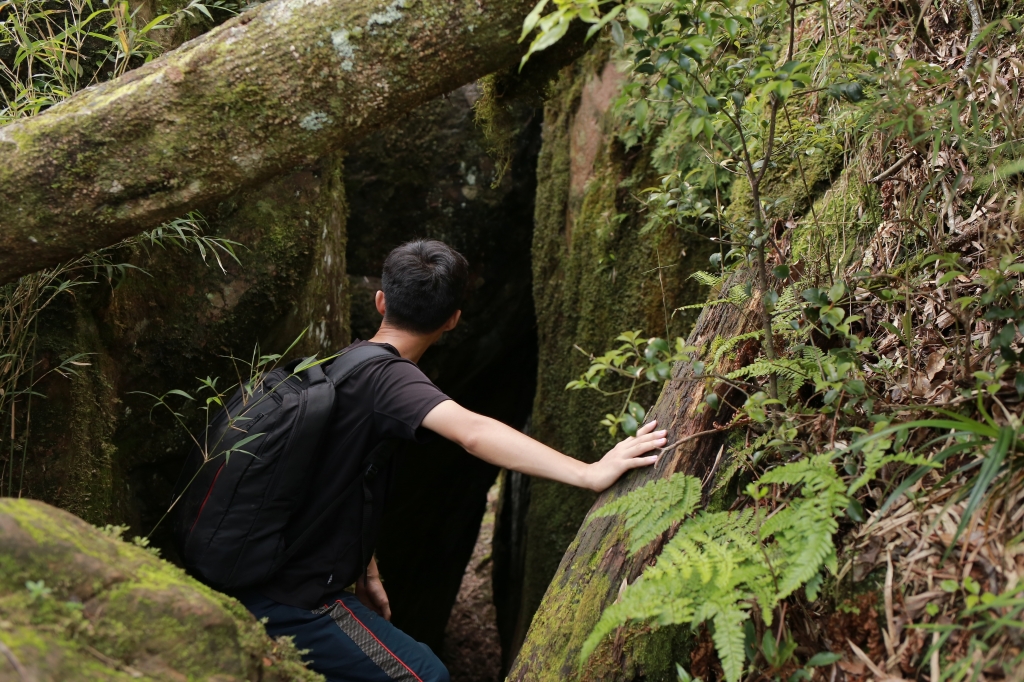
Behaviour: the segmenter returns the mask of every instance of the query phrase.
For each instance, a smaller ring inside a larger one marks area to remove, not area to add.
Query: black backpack
[[[372,499],[368,485],[379,469],[378,455],[384,449],[378,448],[364,460],[360,475],[293,541],[285,547],[285,527],[304,499],[314,458],[333,410],[337,386],[363,364],[378,357],[396,354],[381,346],[369,345],[345,350],[327,366],[300,359],[268,373],[244,402],[241,387],[209,423],[204,438],[209,457],[197,446],[190,452],[176,488],[172,504],[175,510],[174,531],[186,570],[203,582],[222,591],[233,591],[264,584],[301,546],[361,483],[364,496],[363,532],[366,536]]]

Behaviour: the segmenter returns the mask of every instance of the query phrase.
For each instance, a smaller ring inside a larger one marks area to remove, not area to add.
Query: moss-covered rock
[[[145,549],[124,542],[70,514],[39,501],[0,499],[0,640],[11,654],[0,667],[0,680],[20,679],[11,661],[16,661],[31,679],[43,682],[149,679],[172,682],[181,680],[291,682],[323,680],[305,668],[291,643],[271,640],[256,619],[236,600],[209,589]]]
[[[565,385],[585,370],[589,360],[574,347],[600,353],[613,345],[617,334],[637,328],[652,336],[683,336],[693,318],[673,312],[681,306],[701,301],[706,294],[688,275],[708,261],[709,241],[676,225],[661,226],[639,237],[646,221],[635,195],[658,181],[651,159],[654,142],[627,149],[617,136],[623,125],[611,107],[624,78],[614,64],[608,61],[606,48],[599,47],[562,73],[545,108],[543,142],[538,165],[538,187],[533,248],[533,285],[538,324],[539,364],[538,385],[530,429],[531,435],[561,451],[585,461],[597,460],[615,441],[598,423],[604,414],[621,410],[621,396],[609,398],[592,391],[565,392]],[[528,487],[528,504],[504,497],[497,534],[496,576],[522,575],[522,584],[496,586],[500,627],[506,652],[515,651],[565,550],[595,498],[591,492],[536,479]],[[641,390],[633,397],[649,408],[658,396],[653,386]],[[510,519],[504,510],[512,505],[524,511],[522,519]]]

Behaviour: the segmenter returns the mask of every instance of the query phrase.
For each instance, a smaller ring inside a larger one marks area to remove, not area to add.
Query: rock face
[[[510,171],[494,187],[495,168],[472,112],[480,90],[471,84],[419,109],[406,119],[365,139],[349,153],[346,162],[346,192],[350,202],[348,264],[351,275],[353,337],[368,338],[381,321],[372,304],[385,256],[393,247],[415,238],[443,239],[465,255],[471,267],[471,288],[459,326],[428,351],[419,365],[446,394],[466,407],[521,428],[528,416],[534,390],[536,353],[530,262],[536,158],[539,145],[539,112],[524,106],[513,111],[514,157]],[[394,623],[439,652],[444,630],[480,527],[488,491],[498,471],[447,441],[439,439],[407,450],[402,455],[377,555],[393,607]]]
[[[189,680],[216,682],[294,682],[324,680],[305,668],[291,644],[271,640],[260,625],[237,601],[207,588],[143,548],[128,544],[72,515],[38,501],[0,499],[0,653],[0,682],[83,682],[148,679],[170,682]]]
[[[561,451],[586,461],[595,461],[616,442],[598,423],[605,413],[622,410],[621,396],[606,398],[593,391],[566,392],[565,385],[585,371],[589,360],[573,346],[598,353],[617,345],[613,339],[624,331],[643,330],[648,336],[684,336],[694,317],[672,312],[684,305],[702,301],[707,294],[688,276],[705,265],[710,252],[708,239],[678,228],[661,229],[639,236],[645,217],[634,196],[656,184],[658,175],[651,158],[652,143],[626,148],[619,138],[621,125],[611,106],[624,79],[600,47],[563,71],[545,106],[543,141],[537,168],[538,185],[532,253],[533,291],[537,315],[539,357],[538,383],[530,427],[531,435]],[[495,544],[495,593],[505,656],[515,653],[564,552],[596,497],[590,492],[542,480],[528,481],[507,475],[498,514]],[[650,386],[633,396],[648,409],[658,396]]]
[[[226,272],[220,271],[208,251],[205,265],[194,246],[187,252],[172,244],[140,246],[112,257],[146,271],[131,271],[112,286],[104,282],[80,288],[83,294],[62,297],[40,320],[38,350],[44,367],[75,353],[87,353],[90,365],[69,378],[50,374],[38,388],[47,398],[34,402],[25,477],[3,491],[49,501],[94,523],[128,522],[139,532],[148,533],[164,512],[190,440],[166,410],[153,410],[153,397],[175,388],[193,393],[200,377],[220,377],[218,385],[228,394],[258,345],[264,353],[282,351],[305,327],[308,331],[297,352],[324,354],[348,342],[348,307],[345,259],[345,206],[340,157],[330,157],[275,179],[257,190],[236,195],[209,215],[208,234],[240,241],[239,264],[222,257]],[[204,417],[193,402],[174,400],[190,429],[202,428]]]
[[[175,388],[193,392],[199,377],[220,377],[218,385],[228,393],[258,344],[264,353],[283,351],[302,329],[308,333],[293,353],[324,355],[348,344],[351,294],[356,337],[368,338],[380,322],[371,304],[384,256],[397,243],[420,236],[442,238],[460,249],[472,263],[474,287],[460,327],[425,356],[421,365],[446,393],[468,407],[522,427],[533,399],[536,351],[530,279],[530,254],[539,116],[527,108],[517,112],[519,144],[511,171],[492,189],[493,167],[473,118],[474,85],[430,104],[349,151],[344,184],[340,156],[331,156],[231,198],[208,216],[208,234],[240,241],[239,265],[225,258],[225,270],[173,245],[138,247],[115,256],[147,272],[131,271],[113,285],[95,284],[49,309],[39,324],[39,356],[50,366],[74,353],[90,353],[75,377],[50,376],[37,387],[47,398],[34,401],[24,480],[10,477],[11,466],[0,467],[3,492],[45,500],[96,524],[129,523],[137,533],[148,533],[163,515],[190,441],[186,432],[165,409],[152,410],[153,397]],[[437,650],[478,530],[495,469],[446,442],[437,441],[405,454],[380,552],[398,624]],[[192,430],[202,428],[204,415],[193,404],[175,397],[172,403]],[[173,560],[173,548],[161,525],[152,539]],[[349,210],[345,189],[351,194],[351,247],[346,249]]]

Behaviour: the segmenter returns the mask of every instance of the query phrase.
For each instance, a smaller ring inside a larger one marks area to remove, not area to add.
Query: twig
[[[980,45],[975,44],[980,34],[983,19],[977,0],[966,0],[972,22],[972,27],[968,42],[968,49],[965,57],[964,66],[965,72],[972,67],[975,59],[980,48]]]
[[[12,650],[1,641],[0,642],[0,651],[5,657],[18,674],[21,680],[25,682],[31,682],[34,678],[18,659]]]
[[[910,152],[887,169],[874,177],[868,180],[868,184],[877,184],[883,182],[898,171],[914,156],[914,152]]]
[[[726,425],[695,433],[680,439],[658,450],[666,452],[690,441],[708,435],[729,430],[729,429],[749,423],[748,421],[740,421]]]
[[[887,630],[887,635],[884,642],[889,654],[889,661],[894,661],[896,653],[896,647],[898,643],[898,630],[895,623],[892,588],[893,590],[893,583],[894,571],[891,554],[891,550],[887,549],[886,556],[886,561],[887,567],[885,579],[885,589],[884,600]],[[886,668],[890,667],[887,661]]]
[[[124,672],[134,678],[139,678],[143,677],[143,673],[111,657],[88,645],[83,643],[82,646],[88,653],[109,667]]]

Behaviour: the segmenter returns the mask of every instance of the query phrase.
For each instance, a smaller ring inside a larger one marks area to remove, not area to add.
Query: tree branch
[[[89,88],[42,114],[0,127],[0,282],[76,257],[196,209],[211,205],[235,191],[338,148],[431,99],[518,60],[524,48],[516,42],[525,16],[535,3],[526,0],[271,0],[116,80]]]

